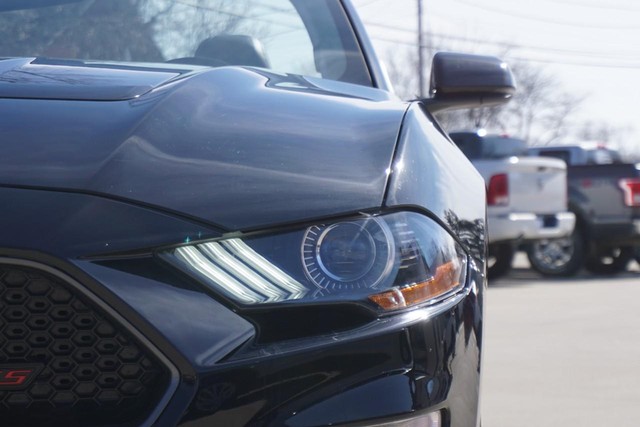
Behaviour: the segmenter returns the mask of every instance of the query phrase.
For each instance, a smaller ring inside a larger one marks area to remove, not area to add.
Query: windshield
[[[505,158],[515,156],[525,156],[527,151],[527,144],[524,140],[513,138],[498,136],[489,136],[485,138],[483,152],[483,156],[489,158]]]
[[[318,77],[371,86],[371,80],[361,51],[339,0],[44,0],[0,0],[0,57],[42,57],[80,60],[155,63],[164,62],[214,67],[233,65],[261,67],[278,72]]]
[[[587,151],[587,164],[604,164],[621,163],[622,161],[621,157],[617,151],[608,149],[603,147],[592,150]]]

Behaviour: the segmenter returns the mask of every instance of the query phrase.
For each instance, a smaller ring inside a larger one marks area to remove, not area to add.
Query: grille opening
[[[169,370],[129,332],[73,286],[46,272],[25,266],[0,264],[0,367],[32,367],[37,374],[21,389],[3,390],[0,385],[0,424],[4,427],[49,427],[54,419],[56,424],[68,427],[102,426],[109,427],[138,427],[151,413],[159,403],[167,389],[170,379]]]

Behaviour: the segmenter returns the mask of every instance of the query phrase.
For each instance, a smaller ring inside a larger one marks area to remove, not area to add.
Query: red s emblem
[[[37,376],[42,367],[41,365],[12,366],[0,365],[0,390],[15,389],[22,389],[27,387]]]

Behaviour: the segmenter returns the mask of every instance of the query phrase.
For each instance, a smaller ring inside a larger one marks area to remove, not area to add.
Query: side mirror
[[[432,113],[449,109],[471,108],[498,105],[509,101],[516,89],[515,80],[507,64],[495,57],[453,53],[438,52],[434,57],[432,64],[430,91],[431,97],[423,100],[428,110]]]

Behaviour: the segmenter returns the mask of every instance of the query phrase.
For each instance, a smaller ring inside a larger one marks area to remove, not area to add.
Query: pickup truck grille
[[[167,390],[170,378],[169,371],[122,326],[72,286],[46,272],[21,266],[0,264],[0,424],[5,427],[44,426],[58,425],[67,427],[94,426],[138,426],[149,416]]]

